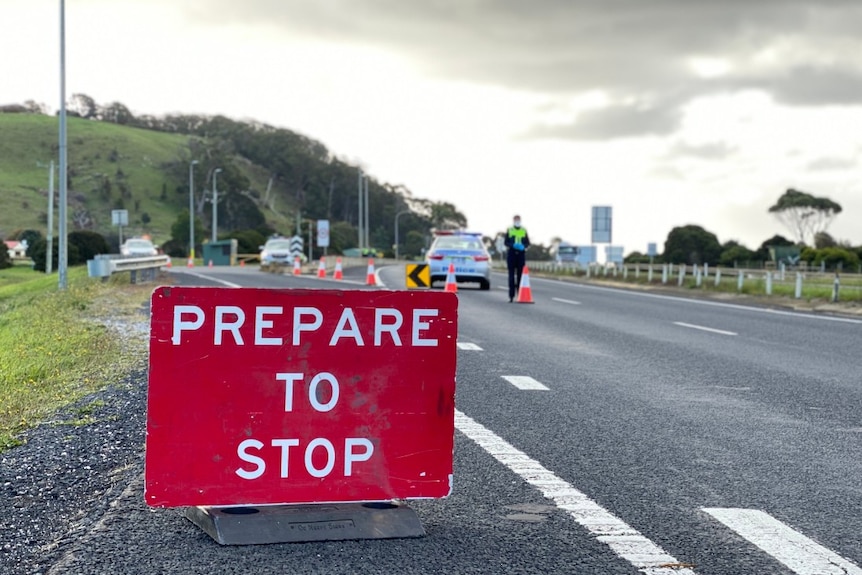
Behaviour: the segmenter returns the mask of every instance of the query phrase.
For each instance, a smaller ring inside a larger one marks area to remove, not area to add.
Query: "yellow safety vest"
[[[516,228],[514,226],[509,228],[508,232],[508,236],[514,239],[514,243],[523,243],[523,240],[527,235],[526,229],[524,227]]]

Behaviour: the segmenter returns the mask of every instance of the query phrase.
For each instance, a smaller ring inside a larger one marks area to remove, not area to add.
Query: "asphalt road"
[[[533,305],[508,303],[502,275],[493,276],[491,291],[459,289],[459,339],[455,467],[455,492],[446,500],[412,502],[428,534],[422,539],[221,547],[183,518],[179,510],[147,509],[142,500],[142,475],[138,471],[104,517],[65,551],[48,573],[439,573],[708,574],[713,575],[862,573],[862,320],[787,312],[532,278]],[[365,269],[346,270],[347,283],[261,273],[252,268],[177,270],[177,284],[364,289]],[[391,288],[403,287],[404,268],[393,266],[378,270],[381,281]]]

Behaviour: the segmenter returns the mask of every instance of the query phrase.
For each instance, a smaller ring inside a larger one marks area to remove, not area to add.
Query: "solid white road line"
[[[496,459],[527,482],[537,488],[559,508],[569,513],[577,523],[584,527],[601,542],[607,545],[619,556],[647,575],[694,575],[695,571],[687,567],[650,540],[592,500],[586,495],[486,428],[456,409],[455,424],[457,429],[476,443]]]
[[[501,377],[519,389],[524,390],[548,390],[550,389],[530,376],[506,375]]]
[[[464,342],[457,342],[457,347],[462,350],[479,351],[484,351],[481,347],[474,343]]]
[[[183,273],[206,280],[218,283],[227,286],[225,287],[237,288],[241,287],[240,285],[235,283],[224,280],[219,279],[211,276],[187,271],[179,271],[178,273]]]
[[[565,299],[553,297],[552,300],[558,302],[571,305],[581,305],[581,302]]]
[[[703,508],[704,511],[799,575],[862,575],[862,568],[838,555],[764,512],[760,510],[727,508]]]
[[[676,325],[683,327],[714,333],[722,335],[733,336],[737,336],[739,333],[728,331],[722,330],[681,322],[672,322]]]

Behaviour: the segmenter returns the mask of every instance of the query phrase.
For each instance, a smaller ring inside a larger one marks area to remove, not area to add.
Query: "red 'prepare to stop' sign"
[[[363,501],[446,497],[452,489],[457,318],[457,295],[446,292],[240,289],[228,288],[159,287],[152,296],[146,458],[145,499],[150,506],[239,505]]]

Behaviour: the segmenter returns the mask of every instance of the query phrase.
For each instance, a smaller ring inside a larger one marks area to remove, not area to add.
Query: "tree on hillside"
[[[180,246],[184,246],[186,250],[186,255],[188,252],[189,234],[190,230],[189,213],[188,209],[180,212],[171,227],[171,240]],[[200,218],[195,218],[194,223],[194,238],[196,247],[200,245],[205,237],[205,230],[202,222]]]
[[[420,200],[416,202],[422,215],[428,219],[432,227],[439,230],[450,229],[466,228],[467,224],[467,217],[462,213],[452,204],[448,202],[435,202],[427,200]]]
[[[825,197],[816,197],[811,194],[790,188],[786,191],[768,211],[773,214],[793,233],[799,242],[804,243],[809,239],[813,240],[815,235],[826,230],[836,215],[842,212],[842,207],[837,203]]]
[[[697,225],[687,225],[673,228],[669,234],[666,241],[663,255],[665,262],[677,264],[701,265],[705,263],[716,264],[721,254],[721,246],[714,234]]]
[[[93,119],[97,117],[98,110],[98,106],[93,98],[88,95],[81,93],[77,93],[72,95],[68,105],[70,112],[82,118],[89,119]]]

